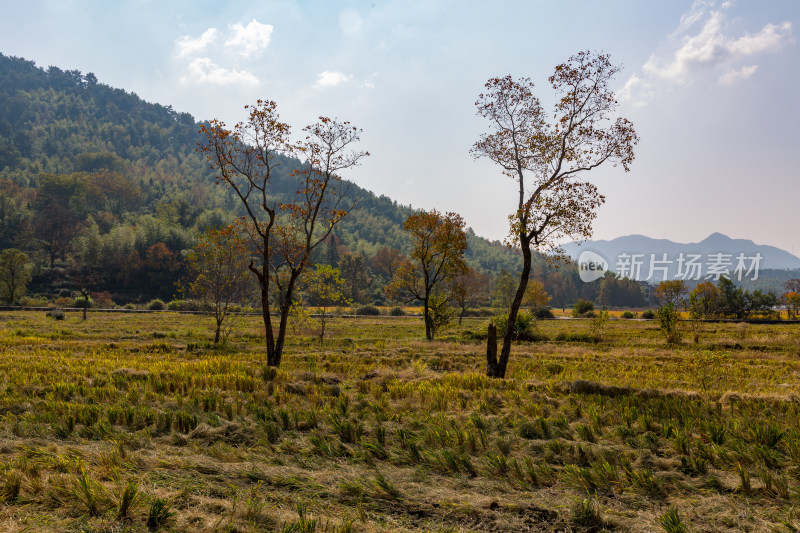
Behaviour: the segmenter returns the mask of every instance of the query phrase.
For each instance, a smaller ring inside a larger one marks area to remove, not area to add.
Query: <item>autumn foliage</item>
[[[250,275],[247,268],[250,258],[250,251],[241,230],[246,221],[240,219],[234,224],[222,228],[210,229],[200,236],[196,245],[185,259],[187,282],[182,287],[187,295],[202,302],[204,309],[208,309],[215,319],[215,344],[225,340],[227,330],[223,329],[224,323],[232,306],[243,303],[247,298],[251,284]]]
[[[394,275],[386,290],[392,298],[409,301],[418,300],[422,302],[426,331],[426,338],[433,339],[435,328],[431,314],[431,301],[434,297],[440,305],[451,297],[447,293],[448,285],[459,276],[467,272],[464,254],[467,248],[466,235],[464,231],[465,223],[460,215],[453,213],[443,214],[435,210],[429,212],[419,211],[409,216],[404,225],[404,229],[410,234],[414,247],[410,257],[399,260],[394,269]]]
[[[534,86],[529,78],[514,79],[510,76],[490,79],[476,102],[477,114],[489,121],[489,132],[481,136],[471,149],[474,157],[488,159],[500,166],[502,173],[519,184],[517,208],[509,217],[510,224],[509,243],[522,249],[523,265],[518,286],[510,307],[501,353],[498,360],[492,333],[487,346],[487,375],[495,377],[505,377],[516,317],[525,295],[531,268],[533,250],[560,254],[558,243],[566,239],[579,240],[589,238],[596,208],[604,202],[595,185],[585,179],[586,173],[604,164],[620,165],[627,171],[634,157],[633,148],[639,139],[628,119],[614,116],[618,102],[607,84],[620,69],[611,63],[607,55],[581,52],[558,66],[548,80],[557,97],[553,112],[546,112],[533,92]]]
[[[216,173],[217,181],[228,185],[234,192],[247,214],[249,235],[255,252],[248,267],[257,278],[260,289],[269,366],[280,366],[290,309],[293,305],[300,277],[310,261],[311,254],[331,233],[334,227],[353,207],[347,200],[347,186],[338,173],[357,164],[369,153],[350,149],[359,139],[360,130],[348,123],[325,117],[303,129],[303,138],[298,142],[291,141],[289,124],[279,120],[276,102],[260,100],[253,106],[245,106],[249,118],[230,129],[221,121],[215,119],[201,129],[206,138],[200,149]],[[302,164],[291,170],[298,185],[294,202],[275,201],[273,175],[275,167],[288,160],[280,156],[293,155],[302,160]],[[276,333],[271,314],[273,308],[280,313]]]

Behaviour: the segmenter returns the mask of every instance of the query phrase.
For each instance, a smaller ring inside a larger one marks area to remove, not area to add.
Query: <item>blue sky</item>
[[[531,77],[545,106],[553,101],[547,80],[554,66],[584,48],[607,53],[624,68],[615,80],[621,114],[633,120],[641,139],[630,173],[612,167],[599,169],[592,178],[607,199],[595,223],[595,238],[607,239],[633,233],[693,243],[716,231],[800,253],[797,215],[800,198],[800,177],[793,159],[800,147],[800,48],[800,3],[795,0],[751,1],[464,1],[283,2],[263,1],[33,1],[4,3],[0,29],[0,52],[49,65],[95,73],[100,81],[203,119],[219,118],[231,123],[244,118],[243,106],[259,98],[276,100],[281,117],[299,130],[320,115],[337,116],[364,129],[362,146],[373,154],[365,164],[346,175],[360,185],[405,204],[461,213],[478,234],[500,240],[507,234],[507,217],[515,203],[515,185],[488,162],[472,160],[468,150],[486,126],[475,113],[474,101],[489,77],[507,75]]]

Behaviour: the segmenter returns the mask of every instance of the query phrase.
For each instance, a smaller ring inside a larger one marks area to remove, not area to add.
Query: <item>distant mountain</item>
[[[635,279],[657,281],[663,279],[666,272],[667,278],[693,280],[716,279],[721,274],[726,274],[736,281],[753,280],[757,271],[772,270],[800,269],[800,258],[774,246],[760,245],[745,239],[733,239],[721,233],[714,233],[698,243],[679,243],[665,239],[656,239],[640,235],[629,235],[610,240],[593,240],[580,243],[570,243],[564,246],[567,254],[575,260],[579,260],[581,253],[588,250],[597,253],[608,262],[608,269]]]

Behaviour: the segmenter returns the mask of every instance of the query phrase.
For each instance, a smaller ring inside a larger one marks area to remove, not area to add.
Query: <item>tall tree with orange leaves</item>
[[[564,256],[557,244],[567,238],[578,240],[589,238],[596,208],[604,202],[595,185],[585,180],[586,173],[606,163],[619,164],[627,171],[634,157],[633,148],[639,139],[628,119],[616,117],[617,100],[607,84],[620,69],[611,63],[607,55],[581,52],[556,67],[549,81],[557,97],[553,112],[546,112],[533,92],[534,85],[528,78],[514,79],[510,76],[490,79],[476,102],[477,114],[489,120],[491,131],[482,135],[470,151],[475,158],[486,158],[500,166],[503,174],[518,183],[518,202],[516,211],[509,216],[510,225],[509,244],[521,248],[523,265],[515,295],[510,308],[499,359],[497,353],[497,330],[491,325],[487,345],[487,376],[505,377],[512,341],[514,324],[527,287],[534,250]]]

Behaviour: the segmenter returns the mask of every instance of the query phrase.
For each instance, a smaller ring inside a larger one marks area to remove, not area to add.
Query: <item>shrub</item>
[[[74,302],[73,298],[69,297],[59,297],[59,298],[55,300],[55,302],[56,306],[63,307],[72,307],[74,303]]]
[[[380,311],[377,307],[370,305],[365,305],[357,308],[355,314],[359,316],[380,316]]]
[[[636,314],[630,311],[625,311],[621,314],[621,318],[626,319],[631,319],[635,318]]]
[[[173,311],[183,311],[187,310],[187,300],[178,299],[176,300],[172,300],[167,303],[167,309]]]
[[[111,293],[107,291],[102,292],[95,292],[91,293],[91,297],[94,301],[96,306],[102,308],[114,308],[114,303],[112,299]]]
[[[402,308],[398,306],[393,308],[390,311],[390,315],[393,316],[404,316],[407,314],[406,313],[403,308]]]
[[[546,336],[542,335],[536,330],[535,317],[531,312],[521,311],[517,314],[512,340],[525,341],[536,341],[545,340]],[[491,320],[497,326],[498,336],[504,335],[508,317],[504,314]]]
[[[204,307],[202,303],[196,300],[191,300],[175,299],[167,303],[167,309],[174,311],[203,311]]]
[[[660,308],[657,313],[660,324],[660,328],[663,333],[664,334],[668,344],[676,344],[680,342],[682,335],[678,328],[680,320],[680,316],[673,303],[668,303]]]
[[[86,299],[82,296],[76,297],[70,307],[82,308],[86,307],[89,308],[93,308],[95,305],[95,303],[91,297],[88,298],[88,303],[89,304],[85,305]]]
[[[149,310],[164,310],[166,309],[166,305],[162,300],[158,299],[154,299],[152,300],[146,304],[146,308]]]
[[[484,308],[479,309],[468,309],[463,312],[463,317],[488,317],[493,316],[494,312],[492,309]]]
[[[641,317],[641,318],[646,319],[650,319],[650,320],[655,318],[655,312],[652,310],[646,310],[642,312]]]
[[[590,323],[590,330],[592,334],[598,341],[602,340],[609,317],[609,313],[606,311],[602,311],[596,315],[592,312],[590,312],[592,315]],[[588,312],[586,316],[590,316]]]
[[[594,306],[593,302],[581,299],[580,299],[573,305],[572,314],[573,317],[581,317],[586,315],[594,310]]]
[[[49,299],[44,296],[23,296],[18,299],[19,305],[26,307],[47,307],[50,303]]]
[[[540,308],[535,311],[534,315],[536,319],[551,319],[555,318],[555,316],[550,308]]]
[[[429,302],[429,316],[432,336],[436,336],[436,333],[448,327],[455,315],[455,310],[451,307],[447,298],[435,295],[431,295]]]
[[[65,314],[62,310],[58,309],[52,309],[52,310],[47,311],[46,316],[55,320],[64,320],[65,318]]]
[[[129,310],[133,310],[137,309],[137,308],[136,304],[132,303],[128,303],[124,305],[123,308]]]

